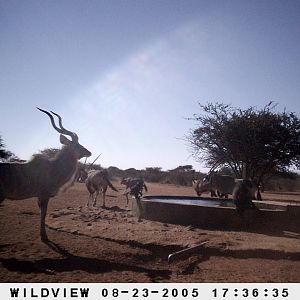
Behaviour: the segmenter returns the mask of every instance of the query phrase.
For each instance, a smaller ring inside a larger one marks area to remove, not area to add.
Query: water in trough
[[[163,196],[165,197],[156,196],[155,198],[153,197],[145,197],[144,196],[143,201],[153,201],[161,203],[170,203],[175,204],[203,206],[210,207],[219,207],[217,206],[226,207],[235,207],[235,206],[232,200],[222,199],[210,199],[195,197],[191,198],[183,197],[169,197]]]

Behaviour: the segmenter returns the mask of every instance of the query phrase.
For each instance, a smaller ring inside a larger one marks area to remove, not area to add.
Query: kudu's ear
[[[71,144],[71,141],[63,135],[61,133],[60,138],[60,143],[64,145],[68,145]]]

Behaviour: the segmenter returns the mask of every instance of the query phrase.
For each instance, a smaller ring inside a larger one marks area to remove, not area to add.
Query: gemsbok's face
[[[203,193],[210,190],[211,184],[208,178],[207,179],[207,175],[199,184],[198,187],[198,191],[197,191],[199,196]]]

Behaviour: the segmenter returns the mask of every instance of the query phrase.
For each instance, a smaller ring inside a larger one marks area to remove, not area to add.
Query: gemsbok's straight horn
[[[101,152],[96,158],[97,159],[93,159],[95,160],[91,163],[91,166],[95,163],[102,154]]]
[[[48,158],[42,155],[35,155],[30,161],[23,163],[0,163],[0,203],[5,199],[18,200],[37,197],[41,214],[40,225],[40,234],[42,242],[48,240],[45,227],[45,220],[49,199],[57,194],[61,187],[73,179],[77,169],[77,162],[80,158],[91,156],[91,152],[79,144],[77,134],[64,128],[62,124],[62,119],[58,114],[41,109],[37,107],[38,110],[48,115],[52,125],[55,130],[60,133],[60,141],[64,146],[59,150],[54,158]],[[59,122],[59,128],[55,123],[53,115],[57,117]],[[65,136],[71,136],[70,140]]]

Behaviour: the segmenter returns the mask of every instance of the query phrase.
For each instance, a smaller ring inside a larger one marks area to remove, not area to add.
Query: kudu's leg
[[[46,233],[45,224],[45,220],[47,212],[48,203],[49,201],[49,197],[39,197],[38,199],[38,203],[40,210],[41,215],[40,226],[40,236],[42,241],[48,241],[48,238]]]
[[[90,193],[86,204],[86,207],[90,207],[89,206],[90,199],[93,199],[93,193]]]
[[[97,198],[99,194],[99,190],[97,189],[95,193],[95,196],[93,202],[93,207],[97,206],[96,205]]]
[[[105,208],[106,207],[105,203],[105,199],[107,188],[108,187],[103,187],[102,190],[102,195],[103,201],[102,208]]]

